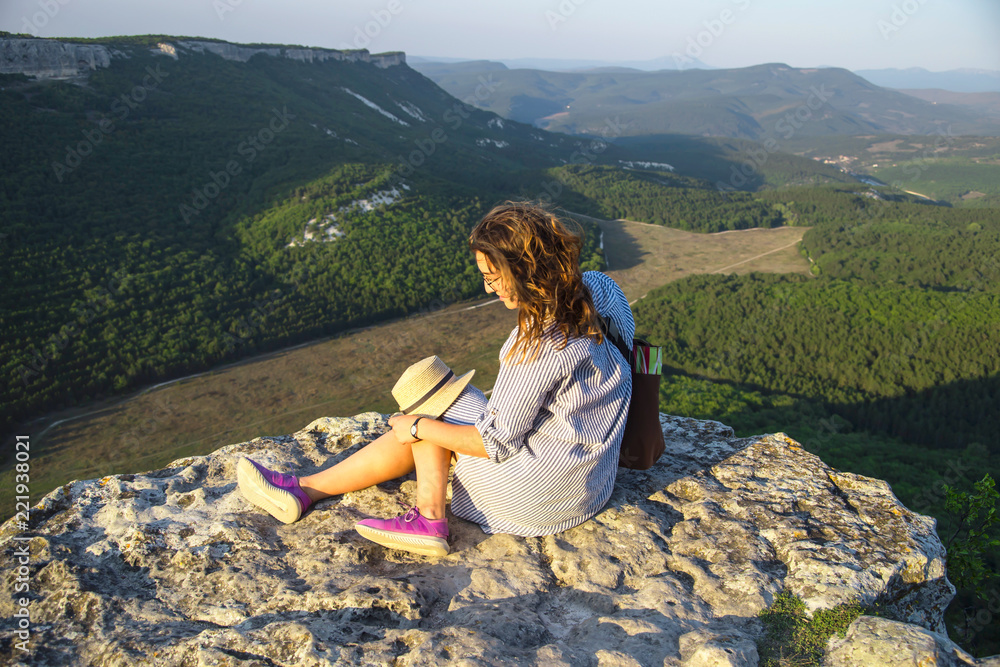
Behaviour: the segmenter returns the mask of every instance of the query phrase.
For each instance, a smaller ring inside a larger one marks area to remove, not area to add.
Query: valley
[[[956,206],[995,207],[1000,203],[1000,169],[995,156],[1000,153],[1000,138],[961,136],[944,132],[926,136],[861,136],[791,141],[787,148],[801,156],[820,161],[848,171],[871,176],[902,191],[918,192],[926,197]]]

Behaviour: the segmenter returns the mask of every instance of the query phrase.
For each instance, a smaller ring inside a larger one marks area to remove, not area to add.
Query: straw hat
[[[460,377],[456,377],[453,371],[441,360],[436,356],[431,356],[411,365],[399,378],[392,390],[392,394],[403,414],[419,414],[437,418],[453,403],[472,378],[476,370],[471,371]]]

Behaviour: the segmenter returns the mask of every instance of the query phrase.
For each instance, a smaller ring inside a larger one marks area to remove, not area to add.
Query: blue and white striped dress
[[[562,350],[556,348],[561,336],[544,340],[538,355],[533,361],[507,362],[504,358],[518,336],[516,327],[500,351],[501,367],[489,402],[477,388],[468,386],[441,418],[452,423],[475,424],[481,435],[489,458],[459,455],[455,465],[451,508],[454,515],[478,523],[485,532],[533,536],[552,534],[566,530],[595,516],[611,496],[617,471],[619,451],[631,395],[631,373],[625,361],[609,340],[599,345],[589,338],[572,338]],[[583,277],[598,311],[617,326],[624,340],[634,337],[634,321],[626,298],[614,280],[598,272],[585,272]]]

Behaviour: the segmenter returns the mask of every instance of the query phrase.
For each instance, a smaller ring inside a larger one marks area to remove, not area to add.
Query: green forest
[[[634,306],[638,333],[664,346],[666,374],[661,393],[662,411],[732,424],[740,435],[784,431],[835,467],[887,480],[904,505],[937,518],[943,541],[962,531],[963,524],[946,505],[945,485],[969,493],[985,474],[1000,478],[1000,280],[1000,220],[994,211],[950,208],[916,203],[889,195],[860,196],[840,187],[756,193],[762,200],[778,203],[809,227],[800,246],[812,263],[815,278],[761,274],[694,276],[660,287]],[[960,593],[948,614],[954,638],[983,656],[999,651],[996,620],[983,630],[974,619],[987,600],[975,596],[976,585],[959,579]],[[999,583],[1000,555],[994,549],[983,555],[989,572],[977,585],[988,592]]]
[[[780,210],[746,192],[720,192],[705,181],[656,171],[623,169],[604,165],[575,165],[551,169],[546,173],[549,178],[560,183],[570,192],[583,199],[577,206],[585,213],[607,219],[632,219],[689,231],[708,233],[730,230],[778,226],[785,220]]]

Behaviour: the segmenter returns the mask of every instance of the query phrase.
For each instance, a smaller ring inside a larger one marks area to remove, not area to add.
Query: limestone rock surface
[[[946,636],[915,625],[902,623],[883,618],[863,616],[852,622],[843,638],[833,636],[828,643],[824,664],[828,667],[927,667],[934,665],[941,667],[964,667],[970,665],[979,665],[983,667],[1000,667],[1000,656],[978,661],[959,647]]]
[[[901,507],[884,482],[834,470],[782,434],[737,439],[730,428],[716,422],[661,416],[668,451],[650,471],[621,470],[610,504],[592,520],[559,535],[536,538],[484,534],[476,525],[451,517],[452,554],[438,560],[387,549],[357,536],[352,525],[362,517],[392,517],[413,499],[415,481],[406,479],[320,502],[297,523],[285,525],[246,503],[236,486],[236,463],[245,455],[278,470],[310,474],[348,455],[387,430],[386,416],[367,412],[352,418],[322,418],[292,436],[262,438],[226,447],[206,456],[182,459],[159,471],[73,482],[49,494],[33,511],[28,533],[19,534],[13,521],[0,528],[3,592],[0,596],[0,662],[22,660],[13,643],[17,563],[13,551],[28,543],[32,665],[525,665],[757,665],[758,614],[783,587],[793,590],[813,610],[849,601],[880,602],[909,623],[906,632],[943,631],[942,614],[955,591],[945,576],[943,549],[930,519]]]

